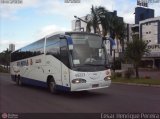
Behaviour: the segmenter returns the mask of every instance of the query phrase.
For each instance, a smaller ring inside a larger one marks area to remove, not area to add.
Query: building
[[[135,24],[131,26],[132,31],[132,35],[136,35],[141,39],[148,43],[148,47],[150,51],[150,53],[149,54],[145,54],[143,58],[142,59],[141,65],[142,67],[151,68],[160,68],[160,17],[154,17],[154,9],[151,9],[147,7],[141,6],[137,6],[135,9]]]
[[[143,6],[139,5],[141,6],[137,6],[135,9],[135,14],[134,12],[135,16],[135,23],[132,27],[132,35],[138,35],[139,37],[139,25],[140,21],[142,21],[150,18],[154,18],[154,9],[150,9],[150,8]],[[141,4],[143,3],[138,3],[141,1],[137,1],[137,5]]]
[[[140,38],[144,40],[150,44],[148,45],[156,44],[160,44],[160,17],[154,17],[156,18],[152,18],[144,20],[139,23],[139,30]]]
[[[83,20],[85,21],[85,18],[87,16],[81,17],[80,19],[76,19],[72,21],[72,31],[86,31],[86,22],[83,22]],[[81,19],[81,20],[80,20]]]
[[[139,24],[140,21],[150,18],[153,18],[154,16],[154,10],[146,7],[138,6],[135,8],[135,24]]]
[[[13,51],[11,52],[15,51],[15,44],[9,44],[9,51]]]
[[[140,20],[139,27],[139,37],[148,43],[148,47],[150,51],[150,53],[144,56],[143,61],[143,65],[146,66],[156,68],[160,68],[160,15],[159,17],[151,18],[141,21]]]

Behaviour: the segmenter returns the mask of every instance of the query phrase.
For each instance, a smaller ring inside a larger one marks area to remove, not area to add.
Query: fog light
[[[111,78],[112,77],[108,76],[103,79],[106,81],[111,80]]]

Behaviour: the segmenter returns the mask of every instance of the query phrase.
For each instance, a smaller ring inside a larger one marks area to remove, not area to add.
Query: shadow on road
[[[83,99],[86,98],[100,97],[106,95],[108,95],[97,91],[91,90],[93,91],[86,91],[72,92],[61,92],[63,91],[57,92],[59,93],[55,95],[66,97],[69,98]]]
[[[99,90],[103,90],[104,89],[95,90],[85,91],[71,92],[59,91],[58,90],[56,94],[52,94],[47,90],[49,89],[37,86],[28,85],[24,84],[26,85],[21,86],[21,88],[24,88],[28,90],[33,91],[45,93],[47,94],[47,93],[51,95],[56,96],[68,98],[73,98],[77,99],[75,98],[80,99],[89,98],[96,97],[100,97],[106,95],[104,96],[109,96],[109,94],[100,92]],[[16,84],[13,86],[17,86]]]

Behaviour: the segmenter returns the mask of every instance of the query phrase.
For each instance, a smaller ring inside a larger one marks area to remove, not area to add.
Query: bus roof
[[[65,32],[55,32],[50,34],[44,37],[46,37],[46,38],[50,37],[54,35],[63,35],[74,34],[72,33],[77,34],[83,34],[96,35],[101,36],[99,34],[91,33],[78,31],[69,31]]]
[[[78,31],[67,31],[65,32],[61,31],[59,32],[55,32],[45,36],[39,39],[40,40],[44,38],[46,38],[50,37],[54,35],[63,35],[76,34],[83,34],[94,35],[101,36],[99,34],[91,33]],[[17,51],[31,44],[38,41],[39,40],[37,40],[33,42],[28,44],[28,45],[26,45],[12,52],[12,53]]]

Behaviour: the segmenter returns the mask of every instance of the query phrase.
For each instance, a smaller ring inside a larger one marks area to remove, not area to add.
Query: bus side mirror
[[[104,41],[108,40],[105,38],[107,37],[102,37],[102,43],[104,43]]]
[[[104,48],[105,46],[104,45],[104,41],[107,39],[104,37],[102,37],[102,42],[101,47]]]
[[[69,46],[69,50],[73,50],[73,45],[71,43]]]

